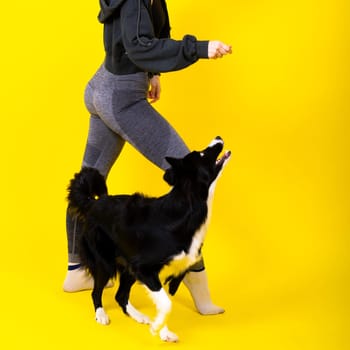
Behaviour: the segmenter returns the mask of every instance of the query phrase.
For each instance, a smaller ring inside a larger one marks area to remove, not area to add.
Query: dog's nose
[[[223,146],[224,142],[223,139],[219,136],[216,137],[216,138],[212,140],[210,144],[209,143],[208,147],[212,147],[218,144],[222,144]]]

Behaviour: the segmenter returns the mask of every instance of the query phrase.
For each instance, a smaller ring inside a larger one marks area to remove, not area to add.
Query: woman
[[[106,177],[127,141],[148,159],[163,170],[169,167],[164,156],[182,157],[190,151],[175,130],[150,104],[160,99],[160,88],[159,73],[182,69],[194,63],[199,59],[218,58],[231,52],[231,47],[219,41],[199,41],[194,36],[188,35],[177,41],[170,38],[170,24],[165,0],[100,0],[100,12],[98,18],[104,26],[104,45],[106,54],[104,63],[89,82],[85,92],[85,102],[91,116],[87,143],[82,165],[96,168]],[[66,292],[73,292],[93,288],[93,282],[84,270],[80,269],[79,258],[76,246],[80,230],[78,220],[67,215],[67,226],[69,261],[67,274],[63,287]],[[191,294],[197,309],[202,314],[215,314],[223,312],[223,309],[213,304],[209,292],[203,260],[185,276],[184,282]]]

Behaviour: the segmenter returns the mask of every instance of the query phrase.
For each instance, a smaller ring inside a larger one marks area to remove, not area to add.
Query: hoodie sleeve
[[[136,65],[146,71],[153,72],[164,72],[180,70],[194,63],[201,58],[208,58],[208,41],[198,41],[195,36],[189,35],[184,36],[183,40],[175,40],[168,38],[163,38],[159,39],[155,37],[152,22],[148,11],[142,0],[128,0],[122,5],[120,14],[123,44],[130,60]]]

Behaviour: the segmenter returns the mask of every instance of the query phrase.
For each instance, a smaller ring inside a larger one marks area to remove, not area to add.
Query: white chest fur
[[[207,216],[205,221],[196,232],[193,237],[190,247],[187,253],[183,251],[175,256],[174,256],[172,260],[168,265],[164,266],[160,273],[160,279],[163,283],[169,276],[178,276],[201,259],[200,249],[204,241],[211,215],[212,204],[216,180],[210,186],[207,204],[208,211]]]

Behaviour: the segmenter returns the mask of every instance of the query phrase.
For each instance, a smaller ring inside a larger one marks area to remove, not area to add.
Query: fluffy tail
[[[75,174],[74,178],[72,179],[68,188],[68,197],[69,207],[71,211],[79,216],[85,216],[88,211],[95,200],[104,195],[108,194],[105,180],[103,176],[99,172],[99,171],[93,168],[84,167],[79,173]]]

